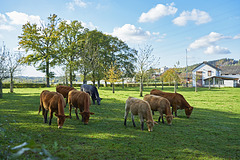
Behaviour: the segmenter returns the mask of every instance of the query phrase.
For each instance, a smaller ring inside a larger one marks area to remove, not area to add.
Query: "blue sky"
[[[21,28],[28,20],[32,23],[39,23],[40,21],[45,21],[50,14],[57,14],[60,19],[67,20],[76,20],[81,21],[84,26],[92,29],[96,28],[102,32],[116,36],[124,41],[130,46],[138,50],[146,45],[152,45],[153,53],[156,57],[160,57],[160,61],[154,66],[158,68],[165,66],[172,67],[179,61],[181,66],[186,66],[186,48],[187,52],[188,65],[199,63],[206,61],[224,58],[232,58],[238,60],[240,59],[240,0],[174,0],[172,1],[166,0],[75,0],[9,0],[0,2],[0,47],[3,41],[10,50],[15,51],[18,45],[18,37],[22,32]],[[44,76],[44,74],[36,71],[31,67],[24,67],[22,71],[21,75],[32,76]],[[58,75],[64,74],[57,68],[53,70]]]

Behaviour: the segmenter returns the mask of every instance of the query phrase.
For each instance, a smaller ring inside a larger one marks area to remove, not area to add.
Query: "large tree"
[[[36,24],[32,24],[29,22],[24,25],[23,25],[22,29],[23,33],[19,37],[20,41],[19,42],[20,47],[26,50],[26,52],[30,51],[33,53],[31,53],[27,56],[22,58],[22,63],[25,63],[29,65],[33,64],[35,67],[37,64],[37,68],[43,72],[46,73],[47,87],[51,86],[50,85],[49,80],[51,74],[50,71],[50,66],[56,65],[54,60],[55,56],[56,46],[56,42],[59,38],[57,30],[58,20],[57,15],[54,14],[47,18],[49,22],[45,24],[43,22],[40,27]]]
[[[82,35],[83,33],[83,26],[80,24],[82,23],[77,21],[73,21],[69,24],[66,22],[68,21],[62,21],[59,25],[59,30],[60,39],[58,42],[58,43],[57,47],[59,51],[58,62],[61,64],[65,64],[68,69],[69,73],[70,83],[71,88],[74,75],[74,71],[78,70],[77,65],[77,60],[78,60],[80,56],[79,54],[81,51],[81,41],[83,37]]]

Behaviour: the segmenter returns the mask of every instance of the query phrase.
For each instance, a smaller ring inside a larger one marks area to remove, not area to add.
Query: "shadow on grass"
[[[240,122],[239,114],[223,112],[209,109],[195,108],[190,118],[187,119],[183,110],[178,111],[179,118],[174,118],[172,127],[161,123],[153,127],[154,131],[149,133],[145,122],[144,126],[144,131],[140,131],[140,124],[138,116],[135,116],[136,128],[134,128],[129,114],[126,128],[123,124],[124,118],[124,101],[116,98],[104,98],[101,105],[91,105],[90,110],[95,113],[90,119],[89,124],[84,126],[81,120],[77,120],[74,113],[71,119],[67,119],[64,124],[63,129],[57,129],[57,120],[54,116],[51,126],[44,124],[42,115],[37,115],[39,103],[39,95],[28,96],[28,94],[5,94],[6,98],[0,102],[0,121],[1,135],[0,158],[4,159],[11,154],[11,148],[24,142],[34,141],[38,145],[44,144],[46,148],[51,154],[64,159],[158,159],[168,158],[173,159],[200,159],[217,158],[238,159],[240,150],[239,145]],[[35,160],[36,154],[32,153],[26,153],[24,158],[31,158]],[[159,113],[155,112],[154,120],[157,120]],[[65,108],[65,114],[68,115],[68,108]],[[130,89],[125,92],[133,92]]]

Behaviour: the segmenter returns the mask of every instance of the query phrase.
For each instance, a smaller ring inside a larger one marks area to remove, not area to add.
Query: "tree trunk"
[[[140,79],[140,97],[143,97],[142,93],[143,91],[143,81],[142,83],[143,80],[141,76]]]
[[[114,84],[113,82],[112,85],[112,92],[115,93]]]
[[[100,80],[98,80],[98,90],[100,87]]]
[[[14,86],[13,77],[13,73],[10,74],[10,80],[11,78],[10,83],[10,93],[13,93],[13,84]]]
[[[70,87],[72,87],[72,83],[73,79],[72,76],[73,78],[72,69],[71,65],[70,64],[70,72],[69,70],[70,74],[69,77],[70,75],[69,79],[70,77]]]
[[[124,79],[122,79],[122,88],[124,88]]]
[[[174,83],[174,93],[176,93],[176,88],[177,88],[176,84],[176,80]]]
[[[3,96],[2,91],[2,80],[0,78],[0,98],[4,97]]]
[[[87,80],[86,79],[87,73],[85,71],[83,75],[84,76],[83,79],[83,84],[87,84]]]
[[[105,81],[105,87],[107,87],[107,81]]]
[[[47,87],[50,87],[49,72],[49,62],[50,61],[46,60],[46,75]]]

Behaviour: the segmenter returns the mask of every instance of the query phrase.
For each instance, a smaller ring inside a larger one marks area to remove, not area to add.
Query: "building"
[[[224,66],[220,68],[213,66],[210,64],[206,62],[203,62],[192,70],[192,84],[194,88],[196,85],[202,87],[210,87],[208,86],[215,87],[237,87],[240,83],[239,81],[240,77],[240,66]]]

